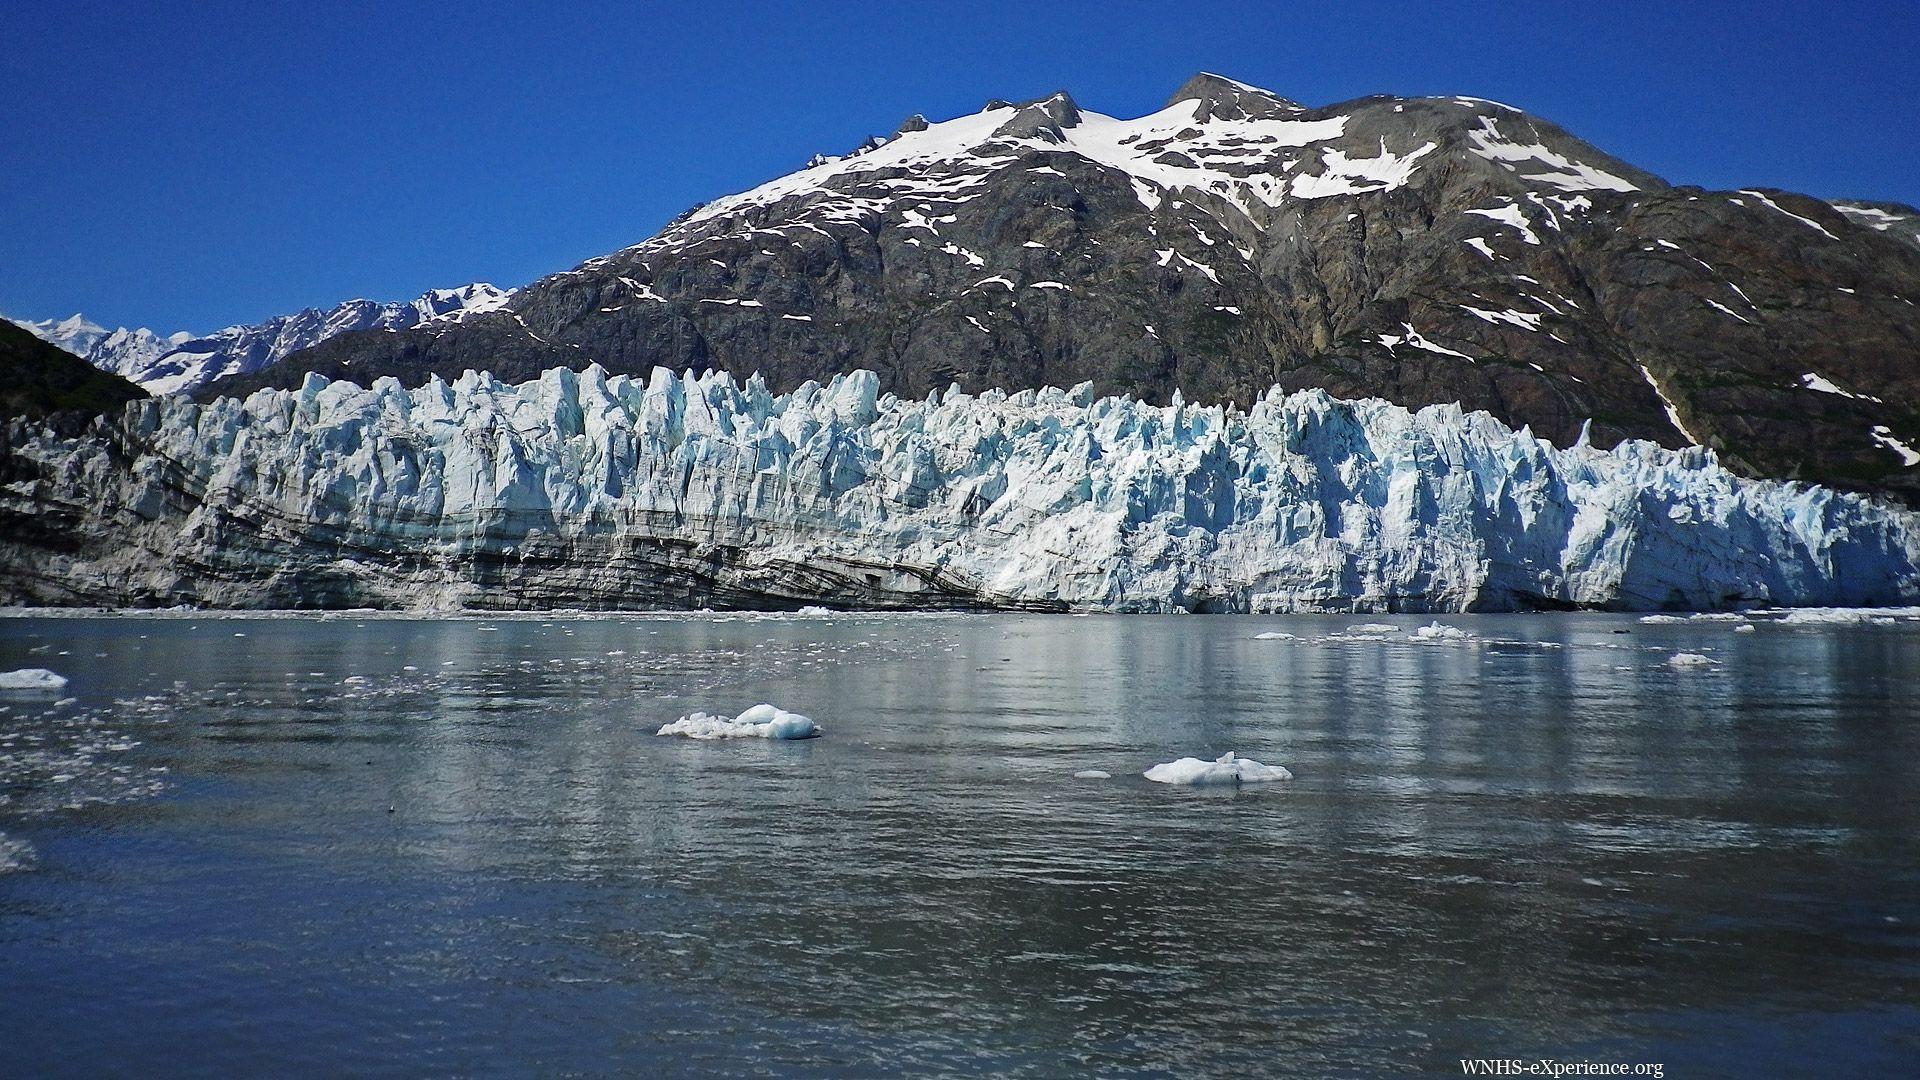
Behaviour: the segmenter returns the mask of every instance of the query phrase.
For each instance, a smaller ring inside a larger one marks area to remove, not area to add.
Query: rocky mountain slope
[[[457,288],[433,290],[411,301],[382,303],[363,299],[350,300],[329,309],[308,309],[255,324],[229,327],[201,338],[184,331],[163,337],[146,328],[108,330],[77,314],[63,320],[46,320],[18,323],[39,337],[81,357],[102,370],[120,375],[155,393],[173,393],[196,388],[221,378],[255,372],[294,353],[350,331],[391,331],[425,326],[446,327],[477,314],[500,309],[511,294],[483,282]]]
[[[0,319],[0,414],[37,420],[64,413],[74,414],[77,419],[117,410],[127,402],[148,396],[143,390],[124,379],[96,369],[82,359],[44,341],[17,326]]]
[[[643,383],[590,367],[583,375],[559,368],[516,388],[476,374],[407,390],[388,378],[367,389],[310,375],[301,388],[198,404],[175,396],[137,403],[74,437],[15,423],[0,446],[0,596],[12,602],[227,606],[461,608],[871,607],[1235,611],[1455,611],[1551,607],[1702,608],[1748,604],[1876,604],[1920,600],[1920,516],[1866,496],[1734,477],[1698,447],[1674,452],[1637,440],[1603,451],[1581,440],[1566,450],[1451,404],[1412,412],[1379,400],[1339,402],[1321,391],[1265,394],[1246,409],[1095,397],[1090,387],[897,399],[866,371],[774,396],[762,381],[655,371]]]
[[[896,134],[689,212],[650,240],[525,287],[499,311],[401,331],[344,333],[254,374],[225,380],[202,395],[300,385],[308,371],[362,382],[390,374],[410,386],[475,368],[518,381],[557,365],[639,373],[656,366],[762,375],[776,391],[862,367],[878,372],[883,389],[915,397],[955,383],[970,391],[1092,383],[1096,392],[1247,404],[1274,387],[1380,397],[1411,407],[1456,401],[1567,445],[1589,419],[1598,444],[1643,437],[1670,447],[1709,446],[1736,472],[1920,495],[1920,211],[1889,203],[1835,203],[1768,189],[1716,192],[1671,186],[1537,118],[1483,99],[1377,97],[1313,109],[1215,75],[1185,84],[1162,111],[1129,121],[1083,110],[1065,94],[934,123],[912,116]]]

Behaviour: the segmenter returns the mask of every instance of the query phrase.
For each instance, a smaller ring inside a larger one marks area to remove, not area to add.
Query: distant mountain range
[[[557,366],[641,374],[653,367],[761,376],[775,392],[863,367],[878,372],[883,390],[920,397],[955,382],[969,390],[1092,383],[1094,392],[1246,404],[1276,386],[1421,405],[1456,401],[1568,446],[1587,424],[1599,446],[1630,438],[1712,447],[1735,472],[1920,496],[1920,210],[1892,203],[1829,201],[1768,189],[1715,192],[1672,185],[1516,108],[1476,98],[1370,98],[1313,108],[1214,74],[1183,84],[1161,111],[1127,121],[1084,110],[1065,93],[938,122],[912,116],[893,134],[684,214],[651,239],[508,293],[487,289],[435,314],[362,302],[189,341],[110,333],[76,351],[157,391],[194,389],[198,397],[300,385],[308,372],[365,383],[389,375],[410,386],[475,368],[518,381]]]
[[[382,303],[364,299],[350,300],[328,309],[309,309],[250,325],[234,326],[203,336],[181,331],[163,337],[146,328],[109,330],[78,314],[62,320],[23,321],[18,324],[48,342],[81,357],[102,370],[120,375],[154,393],[171,393],[194,389],[219,379],[258,371],[292,354],[349,331],[391,331],[426,326],[447,326],[478,313],[501,309],[511,294],[483,282],[456,288],[431,291],[411,301]]]

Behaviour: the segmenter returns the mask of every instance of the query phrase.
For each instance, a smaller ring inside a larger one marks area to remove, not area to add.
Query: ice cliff
[[[1920,601],[1920,516],[1885,502],[1808,485],[1739,479],[1701,448],[1672,452],[1647,442],[1560,448],[1475,411],[1274,392],[1245,410],[1094,397],[1086,388],[893,398],[865,371],[773,396],[760,381],[655,371],[643,381],[592,368],[507,386],[482,373],[408,390],[386,378],[367,388],[310,375],[303,387],[199,404],[175,398],[140,401],[77,437],[15,423],[0,459],[0,597],[14,603],[533,608],[875,606],[1171,611],[1459,611],[1547,607],[1714,608],[1745,604],[1858,605]]]

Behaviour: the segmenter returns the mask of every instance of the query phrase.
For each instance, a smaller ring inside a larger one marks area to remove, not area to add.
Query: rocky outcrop
[[[16,422],[0,456],[0,598],[13,603],[428,608],[886,607],[1141,611],[1419,611],[1910,603],[1920,598],[1920,517],[1878,500],[1800,484],[1741,480],[1700,447],[1674,451],[1636,440],[1602,451],[1583,438],[1567,449],[1450,404],[1413,411],[1379,400],[1339,401],[1320,391],[1264,394],[1245,409],[1096,396],[1092,387],[895,398],[867,371],[773,395],[762,380],[654,372],[642,383],[589,366],[509,387],[480,374],[409,389],[388,378],[367,389],[310,375],[300,388],[199,404],[173,397],[139,402],[75,437]]]
[[[1734,471],[1914,496],[1920,481],[1920,214],[1898,204],[1824,201],[1783,192],[1679,189],[1514,108],[1473,98],[1373,98],[1313,109],[1216,75],[1196,76],[1153,115],[1122,121],[1080,107],[1064,94],[929,125],[918,117],[890,137],[688,212],[653,239],[527,286],[499,311],[411,330],[343,334],[257,373],[220,381],[203,396],[300,385],[309,371],[365,383],[390,375],[411,387],[473,369],[520,381],[557,365],[643,374],[654,366],[761,376],[777,391],[859,368],[875,370],[885,391],[921,397],[954,383],[971,392],[1092,382],[1096,393],[1245,405],[1277,386],[1421,405],[1458,402],[1567,444],[1587,424],[1600,445],[1628,439],[1710,447]]]

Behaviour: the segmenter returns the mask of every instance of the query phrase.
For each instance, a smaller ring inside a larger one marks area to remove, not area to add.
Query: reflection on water
[[[1602,616],[1457,617],[1464,644],[1344,639],[1345,618],[673,617],[478,620],[0,620],[0,667],[49,666],[73,675],[72,702],[0,700],[0,830],[23,854],[0,881],[0,1072],[80,1075],[135,1061],[167,1073],[335,1073],[403,1060],[426,1072],[843,1072],[1452,1074],[1463,1056],[1668,1062],[1669,1076],[1847,1072],[1909,1064],[1920,1051],[1919,743],[1911,673],[1920,671],[1920,626],[1652,625]],[[651,729],[696,708],[731,714],[762,699],[816,718],[826,737],[794,743],[657,739]],[[1151,763],[1230,750],[1291,768],[1295,781],[1219,792],[1167,788],[1138,776]],[[1706,668],[1669,667],[1677,650],[1709,656]]]

